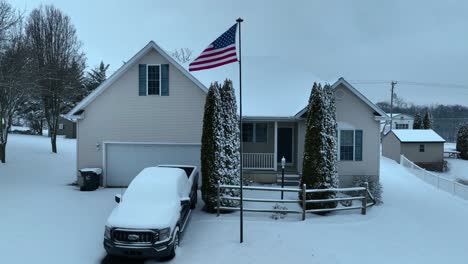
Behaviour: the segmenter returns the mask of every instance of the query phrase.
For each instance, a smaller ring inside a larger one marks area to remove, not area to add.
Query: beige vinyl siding
[[[391,132],[390,132],[382,138],[382,155],[389,158],[394,160],[399,163],[400,161],[401,146],[400,142],[396,136]]]
[[[401,152],[405,157],[414,162],[428,163],[431,162],[442,162],[443,160],[444,143],[427,143],[421,142],[423,143],[401,143]],[[419,152],[420,145],[425,145],[425,152]]]
[[[172,65],[169,66],[169,96],[160,96],[156,95],[138,96],[138,64],[166,64],[170,63],[155,51],[152,50],[85,108],[84,119],[78,121],[78,168],[89,167],[102,167],[102,141],[146,142],[200,143],[205,97],[205,93],[190,80]]]
[[[340,85],[335,89],[335,93],[340,90],[341,97],[336,99],[336,113],[337,121],[339,125],[338,129],[350,129],[363,130],[363,138],[362,161],[337,161],[337,168],[340,177],[340,186],[350,186],[353,176],[374,176],[379,177],[380,171],[380,126],[379,122],[375,120],[374,110],[372,109],[344,86]],[[298,169],[301,174],[302,166],[304,147],[305,135],[305,121],[303,120],[298,122]]]
[[[337,122],[339,123],[338,129],[358,129],[363,130],[363,142],[362,161],[338,161],[337,169],[340,176],[340,180],[345,184],[349,183],[352,179],[348,176],[360,175],[375,176],[379,177],[380,163],[380,124],[375,118],[374,110],[372,109],[353,93],[344,86],[340,85],[335,90],[335,95],[339,90],[343,97],[336,99]]]

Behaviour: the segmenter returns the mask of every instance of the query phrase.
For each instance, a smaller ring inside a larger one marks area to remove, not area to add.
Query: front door
[[[284,127],[286,128],[278,128],[277,147],[278,154],[277,158],[277,162],[281,162],[282,157],[284,156],[286,160],[287,163],[292,163],[293,161],[293,128],[289,127]]]

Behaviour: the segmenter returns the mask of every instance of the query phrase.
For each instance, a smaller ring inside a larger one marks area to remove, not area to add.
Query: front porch
[[[297,120],[292,119],[284,120],[271,120],[247,118],[243,120],[243,149],[242,160],[244,172],[249,175],[253,175],[257,182],[276,182],[276,174],[281,173],[281,159],[285,156],[286,162],[285,173],[296,175],[298,174],[298,141],[299,133]]]

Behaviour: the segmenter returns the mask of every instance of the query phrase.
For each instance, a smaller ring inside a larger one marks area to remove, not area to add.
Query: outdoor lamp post
[[[285,157],[283,156],[281,160],[282,172],[282,188],[284,188],[284,172],[286,161]],[[284,194],[283,189],[281,192],[281,200],[283,200]]]

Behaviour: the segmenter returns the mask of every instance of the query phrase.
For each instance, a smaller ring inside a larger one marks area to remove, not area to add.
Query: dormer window
[[[160,65],[147,65],[147,95],[158,95],[160,94],[161,82],[161,69]]]

